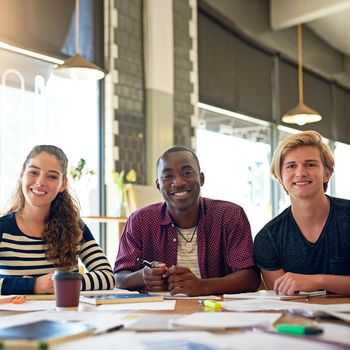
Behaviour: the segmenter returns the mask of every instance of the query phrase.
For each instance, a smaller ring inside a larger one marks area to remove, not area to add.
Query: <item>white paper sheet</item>
[[[334,323],[326,322],[320,322],[319,325],[324,331],[319,337],[319,338],[332,341],[337,342],[348,345],[350,349],[350,329],[349,325],[343,324]]]
[[[241,350],[282,350],[331,350],[335,350],[338,348],[332,345],[306,340],[305,338],[297,336],[284,336],[277,334],[270,334],[259,331],[256,332],[236,333],[221,336],[219,341],[223,346],[227,346],[228,349]]]
[[[261,291],[246,293],[228,294],[224,294],[223,297],[225,299],[259,299],[282,300],[287,300],[294,299],[311,297],[318,296],[324,296],[326,295],[326,291],[324,290],[312,292],[299,292],[299,295],[290,296],[281,294],[277,294],[272,290],[259,290]]]
[[[333,345],[324,344],[306,340],[301,337],[289,337],[258,332],[234,333],[227,335],[216,335],[203,331],[201,332],[148,332],[144,333],[122,332],[117,332],[96,337],[88,337],[67,342],[53,345],[52,350],[69,350],[73,349],[78,350],[94,349],[115,350],[117,343],[119,349],[148,350],[156,349],[158,350],[191,349],[222,350],[253,350],[257,349],[262,350],[294,350],[298,349],[307,350],[334,350],[338,348]]]
[[[329,304],[327,305],[295,302],[264,299],[249,299],[245,300],[227,301],[222,302],[222,307],[226,310],[241,312],[256,311],[262,311],[271,310],[275,311],[293,309],[307,310],[316,311],[318,310],[323,311],[346,312],[350,312],[350,304]]]
[[[175,309],[176,301],[174,300],[167,300],[169,301],[156,302],[136,303],[114,304],[104,304],[97,307],[97,311],[114,310],[122,311],[123,310],[173,310]]]
[[[238,328],[243,327],[263,326],[267,326],[271,325],[279,319],[282,314],[278,313],[256,313],[253,318],[251,313],[241,313],[219,312],[197,312],[181,318],[175,320],[176,324],[184,326],[188,326],[199,327],[207,330],[212,329]]]
[[[24,311],[28,311],[47,310],[51,310],[55,309],[55,301],[51,301],[45,300],[47,301],[26,301],[25,303],[21,304],[14,304],[10,303],[4,304],[0,304],[0,310],[15,311],[23,312]]]
[[[340,312],[328,311],[326,310],[325,312],[331,316],[335,317],[348,323],[350,323],[350,313],[344,313]]]
[[[53,345],[52,350],[76,350],[97,349],[110,350],[121,349],[144,350],[174,350],[185,349],[218,350],[227,350],[232,349],[232,347],[222,346],[220,343],[219,337],[207,332],[148,332],[142,333],[124,332],[117,332],[96,337],[90,337],[79,339],[65,343]]]
[[[153,349],[162,350],[187,350],[191,349],[206,350],[225,350],[232,349],[232,347],[228,347],[220,343],[220,338],[217,336],[208,332],[203,331],[191,332],[183,332],[155,332],[137,333],[136,335],[137,339],[141,342],[146,350],[155,350]]]
[[[97,349],[110,350],[123,349],[142,350],[146,350],[144,346],[141,341],[137,338],[136,334],[132,332],[115,332],[113,333],[106,334],[99,336],[91,336],[78,339],[71,341],[63,342],[59,344],[53,344],[52,348],[50,345],[50,350],[93,350]]]

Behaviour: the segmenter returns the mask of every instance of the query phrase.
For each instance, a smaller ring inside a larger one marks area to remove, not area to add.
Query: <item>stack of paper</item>
[[[221,303],[224,310],[243,312],[252,311],[256,311],[273,310],[271,311],[287,310],[291,309],[304,310],[318,311],[318,310],[326,312],[350,312],[350,304],[328,304],[330,305],[304,303],[278,300],[260,299],[249,299],[245,300],[225,301]]]

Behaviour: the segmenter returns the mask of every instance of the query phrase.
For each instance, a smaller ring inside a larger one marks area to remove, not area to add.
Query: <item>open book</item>
[[[288,295],[281,294],[277,294],[272,290],[260,290],[260,291],[248,293],[226,294],[222,295],[224,299],[263,299],[282,300],[286,300],[300,298],[305,298],[319,296],[325,296],[327,291],[323,290],[312,292],[304,292],[300,291],[299,294],[290,296]]]
[[[7,348],[7,347],[15,349],[26,348],[30,345],[41,349],[48,348],[50,344],[86,335],[93,333],[94,329],[93,327],[82,323],[66,321],[65,322],[46,320],[41,320],[30,323],[2,328],[0,328],[0,348]]]
[[[80,301],[85,303],[94,304],[92,305],[110,304],[133,303],[152,302],[156,302],[163,301],[163,297],[159,295],[141,294],[117,294],[113,295],[107,295],[85,296],[80,296]]]

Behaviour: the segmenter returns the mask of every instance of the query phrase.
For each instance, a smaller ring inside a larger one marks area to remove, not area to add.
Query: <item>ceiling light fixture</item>
[[[307,123],[312,123],[320,121],[322,118],[320,114],[316,111],[312,109],[304,104],[303,91],[303,75],[302,68],[303,70],[302,61],[302,24],[298,22],[298,82],[299,102],[296,107],[295,107],[285,114],[282,118],[282,122],[292,124],[304,125]]]
[[[52,73],[56,76],[77,80],[98,80],[102,79],[105,75],[104,71],[100,67],[89,61],[80,55],[79,42],[79,0],[76,0],[75,7],[75,38],[76,54],[72,57],[66,60],[63,64],[58,66],[54,69]]]

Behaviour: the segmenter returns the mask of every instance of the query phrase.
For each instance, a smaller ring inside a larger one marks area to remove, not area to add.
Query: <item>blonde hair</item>
[[[313,146],[318,148],[320,152],[321,161],[325,169],[332,175],[334,168],[334,158],[332,153],[330,149],[322,140],[322,136],[318,132],[314,131],[306,131],[289,136],[283,141],[277,148],[274,154],[271,165],[271,172],[274,177],[283,185],[282,178],[282,165],[284,160],[286,156],[290,151],[302,146]],[[324,185],[324,191],[326,192],[328,185],[327,181]]]

